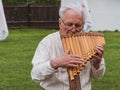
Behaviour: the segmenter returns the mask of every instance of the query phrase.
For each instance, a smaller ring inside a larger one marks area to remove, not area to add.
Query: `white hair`
[[[69,2],[66,4],[63,2],[61,2],[61,6],[59,10],[59,17],[62,18],[63,18],[64,14],[66,10],[71,9],[81,14],[83,14],[84,20],[85,18],[84,9],[79,2],[78,4],[77,2],[73,4],[74,3]]]

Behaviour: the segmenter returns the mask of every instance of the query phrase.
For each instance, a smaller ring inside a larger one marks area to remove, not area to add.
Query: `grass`
[[[17,30],[13,29],[15,30],[10,30],[10,32],[9,37],[5,40],[1,42],[0,43],[0,90],[40,90],[40,86],[39,85],[34,83],[31,79],[30,75],[31,67],[31,61],[34,54],[36,48],[40,40],[49,33],[53,32],[55,30],[43,30],[35,29],[37,30],[31,29],[21,29]]]
[[[0,90],[42,90],[39,85],[39,84],[34,83],[31,79],[30,73],[32,68],[31,61],[34,54],[36,48],[40,40],[48,34],[56,31],[57,30],[33,29],[12,29],[9,31],[10,33],[7,39],[3,41],[0,42]],[[106,72],[104,76],[104,77],[98,80],[92,80],[93,90],[120,90],[120,79],[119,74],[120,64],[119,66],[120,60],[120,55],[119,57],[120,51],[120,32],[101,32],[104,33],[106,42],[105,51],[105,56],[104,54],[106,65]]]
[[[103,32],[105,36],[106,43],[104,57],[105,57],[106,67],[106,71],[104,77],[98,80],[94,80],[92,86],[93,84],[93,90],[120,90],[120,78],[119,76],[120,72],[119,74],[120,64],[120,32]]]

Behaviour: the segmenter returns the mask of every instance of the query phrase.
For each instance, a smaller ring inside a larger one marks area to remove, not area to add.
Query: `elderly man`
[[[89,32],[92,26],[92,21],[90,13],[90,10],[88,6],[87,0],[61,0],[61,6],[60,10],[64,10],[64,8],[68,7],[72,7],[74,5],[78,6],[82,6],[83,9],[85,14],[84,17],[85,17],[85,21],[84,28],[83,27],[84,32]]]
[[[76,6],[78,5],[73,5],[73,6],[60,11],[59,27],[60,27],[59,31],[51,34],[45,37],[39,44],[37,48],[34,56],[32,62],[33,67],[31,73],[32,80],[41,84],[39,85],[44,88],[46,90],[70,90],[68,75],[67,70],[68,67],[75,67],[83,61],[83,58],[80,57],[75,55],[71,55],[69,54],[70,50],[69,48],[64,54],[63,46],[62,45],[60,36],[78,32],[82,32],[84,27],[84,14],[83,9],[79,9],[81,8]],[[104,48],[103,47],[98,45],[97,47],[96,45],[96,50],[97,54],[93,56],[93,58],[89,61],[88,61],[86,65],[79,75],[80,77],[81,89],[84,90],[91,90],[91,84],[90,79],[91,77],[96,78],[102,77],[105,71],[105,66],[104,59],[102,58],[104,50]]]

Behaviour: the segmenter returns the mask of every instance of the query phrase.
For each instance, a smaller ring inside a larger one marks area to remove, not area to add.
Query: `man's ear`
[[[59,19],[59,27],[61,30],[62,26],[62,21],[60,17]]]
[[[60,26],[62,22],[60,17],[59,19],[59,26]]]

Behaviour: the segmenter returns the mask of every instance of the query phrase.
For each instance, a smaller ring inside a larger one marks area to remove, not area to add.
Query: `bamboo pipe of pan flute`
[[[62,38],[62,42],[64,50],[65,53],[69,48],[70,48],[69,43],[67,39],[67,37],[63,37],[65,38]],[[69,77],[72,81],[74,79],[73,75],[74,77],[73,72],[69,67],[68,70]]]
[[[80,55],[78,56],[83,57],[84,61],[79,65],[78,66],[77,68],[69,68],[68,71],[69,75],[71,80],[73,80],[76,74],[79,73],[80,73],[80,72],[83,68],[89,59],[96,53],[95,48],[97,44],[105,45],[105,41],[103,35],[95,33],[88,33],[90,34],[86,33],[80,33],[80,35],[77,34],[76,36],[69,36],[62,39],[63,46],[65,50],[69,49],[69,48],[71,49],[70,54],[76,55]]]

